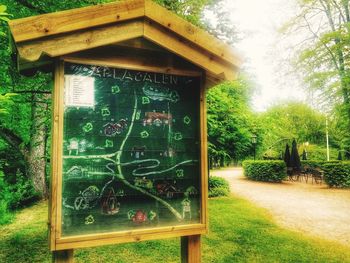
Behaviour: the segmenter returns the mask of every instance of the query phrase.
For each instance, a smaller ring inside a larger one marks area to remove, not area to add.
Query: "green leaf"
[[[8,8],[4,5],[0,5],[0,13],[4,13],[7,9]]]
[[[2,16],[1,18],[0,16],[0,20],[7,22],[8,22],[11,20],[7,17]]]

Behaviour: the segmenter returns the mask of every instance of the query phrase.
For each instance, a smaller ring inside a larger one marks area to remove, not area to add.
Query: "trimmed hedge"
[[[209,189],[209,194],[208,192],[209,197],[215,197],[224,196],[228,196],[230,192],[229,183],[224,179],[220,177],[214,176],[209,176],[209,183],[208,181]]]
[[[350,162],[340,162],[336,163],[325,163],[322,167],[323,172],[324,170],[324,179],[327,184],[329,187],[350,188]]]
[[[257,181],[272,182],[282,182],[287,176],[287,169],[284,161],[278,160],[260,160],[256,161],[248,160],[243,162],[244,174],[249,179]]]

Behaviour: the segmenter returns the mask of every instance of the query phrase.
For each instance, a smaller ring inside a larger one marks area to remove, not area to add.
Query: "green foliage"
[[[349,90],[350,86],[350,73],[349,68],[350,58],[348,54],[350,39],[350,10],[349,1],[339,0],[323,0],[315,1],[303,0],[299,2],[300,7],[297,15],[289,25],[290,33],[293,37],[297,34],[304,36],[304,40],[300,42],[302,44],[294,46],[297,59],[295,67],[303,78],[306,86],[313,96],[312,100],[317,103],[317,106],[324,111],[332,113],[332,117],[336,122],[329,126],[339,126],[334,131],[332,138],[336,139],[339,147],[348,151],[348,156],[350,156],[350,94]],[[339,112],[340,107],[342,112],[340,117]]]
[[[178,0],[153,0],[157,3],[165,7],[179,16],[190,22],[195,25],[202,27],[204,27],[204,26],[201,20],[203,10],[208,4],[212,2],[212,0],[188,0],[184,1]]]
[[[9,185],[8,189],[9,189],[11,196],[10,200],[9,201],[9,208],[13,210],[30,204],[40,199],[40,193],[36,192],[33,186],[31,181],[26,178],[19,170],[16,174],[16,180],[15,184]]]
[[[0,225],[6,224],[10,222],[13,216],[12,215],[9,211],[9,203],[11,199],[11,193],[10,193],[8,185],[5,182],[3,178],[4,176],[3,172],[0,169]]]
[[[278,160],[273,161],[271,160],[265,161],[259,160],[261,161],[255,161],[247,160],[243,162],[244,174],[246,177],[252,180],[258,181],[271,182],[282,182],[287,176],[286,166],[284,162],[285,161],[276,161]]]
[[[259,151],[262,155],[266,155],[276,157],[280,157],[282,152],[284,152],[286,143],[290,143],[294,138],[299,142],[308,142],[316,144],[324,143],[325,137],[325,116],[305,104],[297,102],[289,102],[287,103],[279,104],[272,107],[260,115],[259,118],[260,124],[263,130],[262,133],[262,144]],[[269,153],[272,149],[273,153]]]
[[[328,186],[332,187],[349,188],[350,188],[350,162],[335,162],[333,163],[327,163],[322,166],[322,168],[324,172],[324,179]]]
[[[303,166],[308,166],[312,168],[321,168],[319,169],[323,170],[325,165],[328,164],[337,164],[341,161],[336,160],[330,161],[325,161],[309,160],[303,161],[305,160],[301,161],[302,166],[305,167]]]
[[[208,185],[209,187],[209,191],[208,196],[211,197],[228,196],[230,192],[229,183],[224,179],[220,177],[214,176],[209,176],[209,181]]]
[[[253,153],[253,148],[251,142],[251,138],[254,131],[255,123],[254,117],[249,105],[249,99],[252,89],[252,84],[245,78],[241,77],[240,79],[234,82],[227,82],[217,86],[209,91],[207,97],[208,112],[207,113],[208,133],[209,147],[208,151],[211,158],[222,158],[227,157],[236,160],[241,160]]]
[[[307,146],[299,145],[299,150],[298,148],[299,153],[302,153],[303,149],[306,149],[307,153],[307,160],[313,160],[322,161],[326,161],[327,159],[327,149],[325,145],[322,145],[310,144]],[[330,160],[337,160],[338,154],[338,153],[337,149],[330,147]]]

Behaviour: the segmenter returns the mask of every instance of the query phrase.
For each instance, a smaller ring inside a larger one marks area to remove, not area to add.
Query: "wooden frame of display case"
[[[131,230],[96,234],[80,235],[69,237],[61,237],[62,199],[62,159],[63,129],[64,69],[64,62],[70,62],[84,64],[104,66],[110,66],[120,68],[120,64],[105,63],[93,60],[89,61],[83,60],[78,57],[71,56],[62,58],[56,61],[53,103],[53,117],[52,150],[51,182],[50,233],[50,247],[52,251],[88,247],[102,245],[149,240],[185,236],[193,236],[207,233],[208,229],[207,204],[208,181],[207,156],[206,116],[205,93],[205,89],[202,84],[200,88],[200,111],[200,157],[201,211],[200,223],[165,227],[160,227],[138,230]],[[175,70],[176,74],[184,76],[195,76],[202,77],[203,71],[183,71]],[[139,70],[145,70],[144,66],[129,65],[128,69]],[[164,67],[157,70],[155,65],[154,70],[155,73],[164,73]],[[167,74],[174,74],[174,72],[168,71]]]
[[[227,80],[235,80],[242,62],[238,55],[226,44],[150,0],[128,0],[46,14],[13,20],[9,24],[12,36],[18,69],[22,74],[32,75],[37,71],[54,72],[51,179],[51,185],[49,209],[49,243],[55,262],[73,262],[73,249],[92,246],[175,237],[181,237],[181,262],[200,262],[200,235],[208,232],[207,193],[208,189],[207,140],[205,93],[207,89]],[[63,113],[64,61],[85,64],[186,76],[201,76],[199,113],[200,117],[200,146],[201,206],[200,223],[196,224],[123,231],[110,233],[81,235],[69,237],[62,237],[61,232],[63,125]]]

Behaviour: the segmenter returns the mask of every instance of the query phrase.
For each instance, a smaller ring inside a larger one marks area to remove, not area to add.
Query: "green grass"
[[[275,225],[269,214],[264,209],[258,208],[247,201],[232,196],[221,198],[211,199],[209,203],[210,221],[210,233],[203,238],[202,253],[204,262],[328,262],[350,262],[350,248],[337,243],[304,236],[299,233],[283,229]],[[39,203],[18,213],[13,223],[0,227],[0,262],[51,262],[51,257],[47,245],[47,207],[45,203]],[[179,262],[179,239],[164,240],[144,242],[75,250],[75,262],[138,262],[142,263],[167,262]]]

